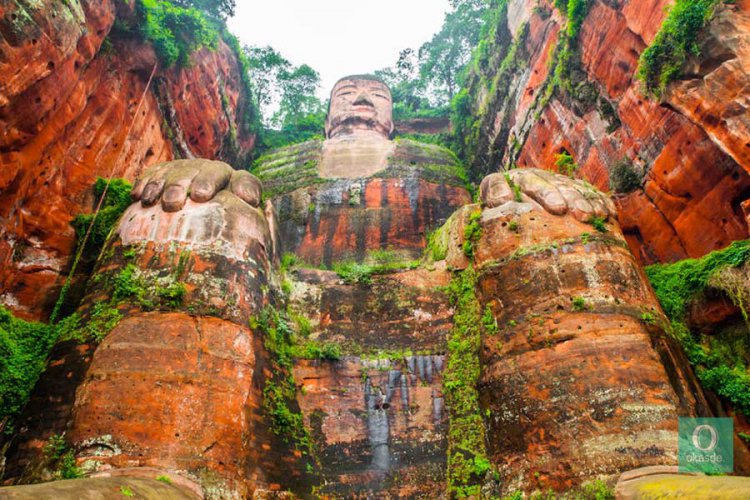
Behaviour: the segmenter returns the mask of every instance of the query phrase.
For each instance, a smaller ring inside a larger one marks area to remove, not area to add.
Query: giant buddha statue
[[[498,497],[516,491],[567,491],[595,478],[612,478],[633,467],[675,464],[677,417],[708,412],[707,405],[679,349],[665,335],[659,306],[625,241],[609,198],[582,182],[535,168],[491,175],[481,184],[479,202],[473,203],[455,156],[439,146],[392,138],[391,95],[385,83],[366,75],[341,79],[333,88],[324,138],[275,150],[259,160],[252,174],[215,161],[185,160],[157,165],[135,184],[134,204],[126,211],[103,251],[80,313],[101,332],[103,311],[114,309],[108,329],[91,342],[77,391],[57,400],[73,402],[49,428],[36,427],[39,438],[66,431],[79,463],[89,471],[158,469],[196,481],[208,497],[229,498],[289,490],[304,496],[312,492],[337,497],[436,497],[448,489]]]

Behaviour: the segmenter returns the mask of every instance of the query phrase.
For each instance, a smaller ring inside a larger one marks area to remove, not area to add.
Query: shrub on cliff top
[[[152,43],[163,65],[168,67],[178,63],[182,65],[187,65],[191,53],[203,47],[215,48],[218,40],[219,31],[217,25],[213,22],[200,10],[194,7],[185,7],[176,5],[172,2],[159,0],[137,0],[136,9],[140,19],[139,31],[146,39]]]
[[[750,415],[750,375],[747,368],[750,345],[745,328],[741,328],[734,334],[727,330],[712,331],[710,335],[702,335],[698,332],[691,332],[684,322],[688,305],[710,287],[725,291],[734,301],[733,290],[722,288],[723,281],[714,278],[729,270],[738,270],[742,265],[745,269],[750,261],[750,240],[735,242],[725,249],[713,252],[699,259],[687,259],[671,264],[660,264],[647,267],[646,272],[664,310],[671,321],[672,334],[681,343],[692,366],[703,387],[716,393],[728,401],[746,415]]]
[[[613,165],[610,171],[610,187],[617,193],[629,193],[639,189],[642,185],[642,176],[628,159],[624,158]]]
[[[678,78],[687,59],[691,55],[698,55],[700,51],[697,41],[699,33],[708,23],[712,17],[718,0],[677,0],[675,4],[669,8],[667,16],[652,43],[641,55],[637,72],[637,76],[643,83],[647,92],[658,97],[663,93],[669,83]]]
[[[672,319],[683,320],[688,303],[705,290],[711,277],[722,269],[728,267],[737,267],[745,263],[750,257],[750,240],[735,242],[723,250],[713,252],[699,259],[687,259],[671,264],[658,264],[646,267],[646,273],[666,314]]]

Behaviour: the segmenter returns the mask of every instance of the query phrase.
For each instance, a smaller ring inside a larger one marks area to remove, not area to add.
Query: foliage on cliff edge
[[[750,292],[750,240],[735,242],[725,249],[713,252],[699,259],[687,259],[671,264],[659,264],[647,267],[646,272],[660,302],[671,322],[673,335],[680,341],[703,386],[724,398],[745,415],[750,415],[750,375],[747,368],[750,361],[750,339],[748,335],[746,306]],[[700,307],[707,294],[718,296],[725,295],[741,310],[745,322],[735,328],[715,329],[709,334],[690,330],[687,323],[689,308],[695,306]]]
[[[675,4],[669,8],[667,16],[660,29],[650,46],[645,49],[640,58],[637,74],[645,86],[647,92],[658,97],[663,93],[669,83],[677,79],[680,75],[689,55],[699,55],[700,49],[697,42],[699,34],[712,18],[718,0],[677,0]]]

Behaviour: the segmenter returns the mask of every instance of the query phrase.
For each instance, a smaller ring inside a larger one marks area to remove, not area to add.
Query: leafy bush
[[[157,288],[157,295],[167,307],[173,309],[181,306],[187,291],[186,286],[180,282],[174,282],[165,287],[161,287]]]
[[[586,306],[584,298],[582,297],[577,296],[572,299],[572,302],[573,310],[577,312],[581,312],[585,310]]]
[[[315,341],[308,341],[294,348],[294,357],[298,358],[315,360],[315,359],[331,361],[336,361],[340,359],[342,355],[341,347],[335,343],[319,343]]]
[[[462,248],[464,254],[469,258],[473,257],[474,251],[474,246],[481,237],[482,230],[480,222],[481,216],[481,211],[477,211],[470,214],[467,224],[464,227],[464,240]]]
[[[578,168],[578,166],[571,155],[566,150],[556,155],[555,165],[557,168],[559,173],[566,175],[569,177],[573,177],[573,175]]]
[[[646,273],[666,314],[672,319],[683,321],[688,303],[699,295],[708,286],[710,277],[722,268],[742,266],[750,257],[750,240],[735,242],[723,250],[713,252],[699,259],[687,259],[671,264],[658,264],[646,267]]]
[[[713,252],[699,259],[687,259],[671,264],[659,264],[646,267],[646,272],[660,302],[671,322],[672,334],[682,345],[703,387],[713,391],[733,404],[735,408],[746,415],[750,415],[750,375],[747,370],[748,339],[743,331],[737,338],[728,338],[715,332],[710,336],[701,337],[698,333],[691,332],[684,322],[689,304],[700,297],[714,282],[714,277],[729,269],[734,269],[747,264],[750,257],[750,240],[735,242],[725,249]]]
[[[164,66],[169,67],[177,63],[183,66],[188,64],[190,54],[203,47],[216,48],[219,33],[216,24],[210,21],[203,12],[193,7],[184,7],[178,6],[169,1],[157,0],[137,0],[136,10],[140,19],[139,30],[143,37],[152,43],[158,55]]]
[[[632,163],[626,159],[622,159],[614,164],[610,171],[610,187],[617,193],[630,193],[642,187],[642,178],[640,174],[634,167]]]
[[[64,436],[55,434],[51,436],[43,449],[44,458],[50,468],[55,469],[55,476],[60,479],[74,479],[82,477],[82,471],[77,467],[75,456]]]
[[[6,421],[6,431],[12,430],[12,419],[18,415],[26,404],[37,381],[45,367],[47,358],[56,339],[56,330],[48,325],[17,319],[6,309],[0,305],[0,423]]]
[[[372,283],[373,267],[365,264],[348,262],[334,264],[333,269],[346,284],[368,285]]]
[[[266,385],[263,392],[264,396],[263,407],[271,419],[272,425],[272,431],[286,442],[293,445],[303,453],[312,453],[312,442],[309,432],[305,427],[302,415],[298,409],[290,407],[296,395],[296,385],[292,371],[295,351],[294,340],[294,334],[285,315],[270,306],[266,306],[257,317],[250,318],[250,327],[263,333],[265,346],[272,357],[272,377],[266,380]]]
[[[647,92],[657,96],[661,96],[668,84],[678,78],[686,61],[690,55],[699,55],[700,50],[697,44],[697,38],[702,29],[706,26],[712,17],[718,0],[676,0],[675,4],[669,9],[667,16],[650,46],[646,48],[640,57],[637,75],[645,86]]]
[[[121,215],[131,203],[130,192],[132,187],[126,180],[115,178],[110,183],[100,210],[94,222],[94,214],[81,214],[75,217],[72,224],[76,232],[78,247],[82,244],[84,236],[93,222],[90,234],[83,251],[83,255],[94,260],[99,255],[111,231],[117,223]],[[99,177],[95,182],[94,189],[96,204],[100,201],[107,184],[107,179]]]
[[[603,217],[593,216],[586,222],[593,226],[598,232],[604,233],[608,232],[606,225],[606,221]]]

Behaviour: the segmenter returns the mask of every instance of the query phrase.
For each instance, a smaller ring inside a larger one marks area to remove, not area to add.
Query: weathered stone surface
[[[483,367],[479,388],[481,404],[487,412],[488,444],[493,461],[499,466],[505,489],[568,490],[589,479],[617,474],[623,470],[643,465],[676,463],[677,417],[708,411],[708,407],[680,349],[667,337],[661,326],[664,321],[659,305],[613,217],[608,217],[604,234],[573,215],[554,215],[523,193],[523,199],[483,210],[480,222],[482,233],[474,248],[480,303],[491,311],[498,325],[497,333],[483,337],[480,357]],[[553,176],[534,170],[513,170],[515,184],[525,186],[536,181],[535,175],[545,175],[551,189],[530,192],[537,199],[550,201],[550,193],[591,189],[562,176]],[[587,200],[601,196],[592,191]]]
[[[259,333],[248,328],[248,319],[268,303],[276,287],[270,276],[274,247],[265,213],[236,196],[228,187],[203,204],[189,199],[179,212],[165,212],[157,195],[152,206],[145,207],[138,201],[126,211],[101,256],[81,310],[85,323],[96,321],[100,305],[123,316],[110,332],[102,331],[95,351],[91,345],[84,357],[65,355],[60,369],[76,374],[67,386],[49,389],[51,399],[58,395],[64,404],[54,405],[55,415],[22,435],[12,469],[21,473],[33,466],[45,439],[54,432],[65,431],[80,464],[86,464],[87,470],[135,467],[152,467],[181,471],[211,490],[210,498],[244,495],[276,483],[280,464],[298,459],[272,438],[263,404],[263,387],[270,376],[269,357]],[[285,474],[290,485],[303,473]],[[177,295],[166,293],[181,288]],[[173,168],[185,168],[185,161]],[[41,386],[50,379],[46,373]]]
[[[156,480],[156,475],[152,478],[134,477],[101,477],[51,482],[41,484],[0,488],[0,496],[5,499],[22,500],[54,499],[69,500],[103,500],[111,498],[125,498],[123,491],[133,493],[129,496],[151,500],[195,500],[203,497],[183,487]]]
[[[300,268],[292,281],[291,308],[309,318],[317,328],[312,337],[319,342],[332,342],[338,345],[349,355],[386,353],[421,352],[440,353],[445,351],[445,336],[451,327],[452,309],[443,288],[450,283],[450,274],[444,269],[437,268],[433,270],[417,269],[390,273],[372,277],[372,285],[345,285],[334,272]]]
[[[491,54],[496,57],[483,67],[483,72],[469,77],[469,90],[475,102],[474,111],[488,110],[482,119],[476,157],[471,168],[475,178],[511,165],[556,170],[556,156],[563,151],[570,153],[579,167],[577,174],[602,190],[610,189],[610,171],[616,163],[626,158],[638,172],[645,172],[643,189],[616,198],[622,228],[633,252],[641,263],[702,256],[748,234],[740,204],[750,196],[750,179],[747,162],[747,63],[747,3],[721,6],[701,44],[703,56],[688,64],[686,77],[669,87],[664,104],[644,96],[634,75],[640,53],[652,41],[664,18],[666,0],[652,0],[634,3],[590,2],[572,54],[571,92],[557,90],[548,101],[544,95],[556,64],[548,64],[555,48],[563,43],[559,34],[567,22],[550,1],[535,5],[513,0],[508,3],[508,15],[500,18]],[[515,57],[501,65],[500,60],[515,46]]]
[[[84,0],[68,2],[9,2],[0,7],[0,140],[0,220],[4,226],[0,244],[0,301],[25,317],[40,318],[48,314],[55,300],[76,241],[70,222],[76,214],[92,210],[91,187],[97,176],[135,178],[149,165],[181,156],[195,155],[234,161],[252,149],[254,138],[243,126],[247,99],[241,85],[239,67],[232,50],[221,41],[215,51],[203,50],[193,55],[190,68],[159,68],[136,117],[135,112],[157,59],[150,45],[109,34],[116,16],[131,16],[132,3]],[[229,148],[233,131],[238,143]]]
[[[108,467],[135,467],[144,466],[187,471],[199,477],[202,469],[207,469],[225,479],[230,491],[247,492],[246,475],[258,475],[258,448],[256,423],[262,419],[262,374],[255,371],[264,350],[259,340],[250,329],[216,318],[192,317],[182,313],[136,313],[126,317],[107,336],[98,348],[81,387],[77,392],[69,438],[77,451],[76,456],[80,462],[94,461],[98,470]]]
[[[669,86],[665,99],[673,107],[703,129],[720,148],[746,170],[750,170],[750,107],[748,99],[748,89],[750,85],[750,2],[746,0],[731,4],[719,4],[713,19],[703,34],[700,43],[701,55],[690,60],[684,72],[686,76]]]
[[[320,165],[318,172],[320,177],[325,179],[346,178],[352,179],[356,178],[369,177],[387,168],[389,156],[393,153],[395,147],[394,143],[377,134],[360,135],[354,136],[345,136],[328,140],[324,142]]]
[[[622,474],[616,486],[615,493],[618,499],[631,500],[646,498],[658,498],[663,499],[676,498],[710,498],[719,500],[724,499],[750,499],[750,478],[745,477],[727,476],[722,477],[686,474],[678,474],[676,468],[667,468],[647,467]]]
[[[362,261],[369,251],[390,248],[412,258],[419,257],[425,245],[425,233],[440,226],[455,209],[470,201],[470,197],[461,179],[462,171],[448,151],[440,147],[404,140],[382,143],[392,149],[385,168],[372,169],[365,162],[361,170],[348,170],[357,174],[345,174],[327,179],[325,155],[331,140],[324,143],[313,142],[282,149],[262,159],[254,172],[263,182],[277,209],[283,251],[295,253],[307,263],[330,265],[334,262],[346,260]]]
[[[422,117],[399,120],[394,123],[395,131],[396,135],[401,134],[447,134],[452,131],[450,117]]]
[[[446,457],[446,416],[441,383],[446,351],[445,338],[451,327],[452,311],[442,288],[449,283],[450,273],[437,265],[433,270],[417,269],[374,276],[372,285],[345,285],[333,272],[308,269],[295,270],[291,284],[291,310],[307,317],[313,327],[309,337],[317,343],[337,345],[346,356],[337,361],[297,360],[294,371],[295,378],[302,389],[298,395],[299,404],[315,441],[321,468],[321,493],[350,498],[376,494],[387,497],[433,497],[444,489]]]
[[[299,361],[294,371],[296,379],[301,386],[300,405],[315,440],[321,467],[322,487],[319,493],[351,498],[375,494],[396,498],[437,497],[444,486],[446,455],[446,417],[441,385],[441,374],[444,364],[444,355],[410,355],[396,360],[346,357],[338,361]]]

